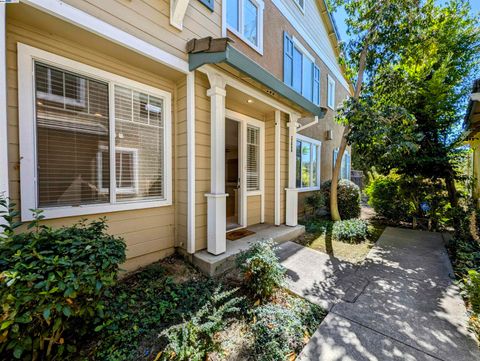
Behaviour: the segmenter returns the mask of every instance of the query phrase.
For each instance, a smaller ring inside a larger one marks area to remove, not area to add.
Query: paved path
[[[432,360],[455,361],[480,360],[480,351],[472,336],[467,330],[467,317],[464,305],[457,288],[452,282],[452,269],[440,234],[395,228],[387,228],[362,265],[356,266],[338,260],[325,254],[303,247],[292,242],[285,243],[280,247],[279,255],[290,276],[289,288],[294,292],[305,297],[329,310],[329,313],[297,359],[301,361],[312,360],[330,361],[395,360]]]

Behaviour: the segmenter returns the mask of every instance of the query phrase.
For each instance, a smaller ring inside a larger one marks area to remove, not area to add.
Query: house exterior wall
[[[10,197],[20,208],[20,193],[18,99],[17,64],[17,43],[22,43],[84,63],[155,87],[175,94],[176,85],[158,74],[153,74],[124,63],[120,60],[64,40],[60,37],[48,33],[15,20],[7,20],[7,59],[8,109],[9,175]],[[82,219],[92,220],[101,217],[107,217],[110,233],[124,238],[127,244],[127,261],[123,268],[130,270],[142,265],[150,263],[173,253],[175,236],[175,205],[163,207],[71,217],[45,220],[44,223],[51,226],[59,226],[70,225]],[[172,119],[172,132],[176,132],[175,115]],[[173,98],[174,104],[177,99]],[[177,183],[173,181],[174,187]]]
[[[92,219],[107,217],[110,233],[123,237],[127,243],[127,263],[122,267],[131,270],[173,253],[176,247],[186,249],[188,240],[188,176],[187,109],[188,104],[186,75],[173,75],[164,64],[160,66],[153,60],[125,49],[119,45],[55,18],[55,24],[46,24],[50,16],[21,3],[16,14],[7,12],[7,51],[9,183],[11,199],[20,206],[20,172],[17,63],[17,44],[22,43],[122,76],[171,93],[172,97],[172,169],[173,205],[153,208],[101,213],[85,216],[66,217],[44,220],[45,224],[56,226],[69,225],[85,218]],[[189,60],[185,48],[188,40],[207,36],[221,37],[222,30],[222,0],[215,0],[213,13],[197,0],[190,1],[184,18],[182,31],[170,25],[170,1],[164,0],[65,0],[64,2],[179,58]],[[328,44],[320,57],[279,9],[272,0],[266,0],[264,14],[264,50],[262,56],[229,31],[228,35],[236,40],[233,45],[283,81],[283,31],[295,36],[314,57],[321,71],[320,105],[326,107],[327,75],[336,78],[336,103],[348,96],[348,91],[334,74],[341,71],[335,61],[335,50]],[[285,190],[288,186],[289,132],[287,124],[290,120],[289,114],[280,111],[280,150],[275,150],[275,112],[273,106],[248,107],[227,88],[226,108],[263,122],[265,126],[264,161],[264,218],[266,223],[274,223],[276,203],[275,192],[275,156],[279,155],[280,190],[279,221],[282,225],[286,219],[286,197]],[[205,194],[210,192],[211,156],[211,128],[210,99],[206,94],[211,85],[203,71],[195,71],[195,208],[195,252],[207,248],[207,200]],[[331,178],[333,149],[338,146],[343,128],[334,122],[335,112],[329,109],[319,125],[308,128],[302,134],[322,141],[321,166],[321,181]],[[261,195],[247,196],[247,226],[261,222]],[[320,22],[315,31],[326,40],[328,36],[316,3],[307,1],[306,16],[309,22]],[[228,74],[249,86],[263,92],[263,88],[243,78],[243,74]],[[325,140],[325,131],[332,129],[334,140]],[[299,193],[299,208],[302,212],[302,200],[308,193]],[[282,100],[283,106],[290,102]],[[332,58],[336,66],[331,67]],[[271,98],[278,102],[277,96]]]

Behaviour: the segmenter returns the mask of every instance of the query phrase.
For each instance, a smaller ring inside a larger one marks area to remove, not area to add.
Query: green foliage
[[[310,219],[312,220],[308,220],[305,224],[306,232],[309,233],[318,235],[331,234],[332,227],[334,222],[330,220],[320,219]]]
[[[221,292],[218,288],[209,301],[187,321],[179,325],[173,326],[167,329],[160,334],[161,337],[165,337],[168,341],[167,345],[162,353],[161,360],[169,360],[174,359],[180,361],[201,361],[205,360],[209,353],[220,350],[220,345],[215,335],[220,331],[225,328],[227,320],[227,316],[235,313],[239,311],[238,305],[243,299],[237,297],[233,298],[231,297],[238,289]]]
[[[377,215],[396,222],[407,220],[410,213],[410,206],[408,200],[403,198],[403,193],[400,187],[400,176],[394,173],[391,173],[386,176],[380,175],[373,179],[367,187],[366,192],[369,198],[368,203],[375,211]]]
[[[366,240],[368,236],[368,224],[366,221],[359,219],[352,219],[348,220],[345,220],[334,222],[332,229],[332,237],[336,240],[345,242],[350,243],[358,243]]]
[[[275,246],[273,240],[263,241],[254,243],[247,251],[241,253],[237,258],[237,265],[241,272],[243,277],[243,282],[245,287],[254,297],[258,297],[263,300],[268,298],[283,284],[285,277],[285,269],[280,263],[278,258],[275,253]]]
[[[310,209],[310,214],[313,216],[317,214],[325,205],[325,199],[324,194],[320,191],[313,191],[312,194],[305,198],[305,202],[306,208]]]
[[[361,215],[360,194],[360,190],[358,186],[354,183],[346,179],[340,179],[338,183],[337,194],[338,204],[340,216],[343,220],[347,219],[357,218]],[[323,183],[321,187],[321,191],[323,194],[327,204],[330,204],[331,181],[330,180]]]
[[[291,297],[284,305],[272,303],[260,306],[253,311],[256,320],[252,326],[255,339],[254,343],[256,360],[263,361],[270,361],[287,360],[290,353],[299,353],[308,338],[316,329],[325,315],[323,311],[317,306],[303,299]]]
[[[463,291],[468,300],[471,307],[472,312],[476,314],[480,314],[480,273],[475,270],[469,270],[466,277],[463,279],[464,285]]]
[[[0,302],[4,311],[1,319],[0,354],[5,359],[18,358],[49,358],[75,351],[75,341],[78,336],[93,330],[94,325],[103,321],[106,316],[105,304],[102,297],[109,294],[109,288],[116,283],[119,264],[125,262],[125,242],[120,238],[111,236],[106,233],[107,226],[104,219],[89,223],[81,222],[72,226],[55,229],[38,224],[42,217],[41,212],[34,212],[36,219],[29,227],[34,231],[25,230],[14,232],[21,224],[13,222],[16,214],[13,210],[14,204],[9,204],[9,212],[2,217],[7,222],[4,226],[4,237],[0,237]],[[7,201],[3,198],[0,202],[0,208],[7,206]]]
[[[152,352],[156,349],[158,334],[170,325],[181,322],[186,316],[195,312],[210,300],[217,284],[212,280],[198,276],[183,282],[174,282],[173,278],[168,275],[163,265],[157,263],[149,266],[144,269],[129,276],[120,282],[105,299],[106,308],[115,311],[107,321],[97,328],[98,333],[95,337],[95,343],[92,347],[90,358],[96,360],[111,361],[137,359],[143,357],[145,352]],[[173,259],[167,262],[178,262]],[[195,272],[191,268],[189,272]]]

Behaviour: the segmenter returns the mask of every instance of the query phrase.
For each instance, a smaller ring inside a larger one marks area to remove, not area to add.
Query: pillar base
[[[210,193],[206,194],[207,200],[207,251],[212,254],[217,255],[224,253],[226,250],[226,198],[229,194],[215,194]]]
[[[298,224],[298,190],[295,188],[286,188],[286,225],[289,226],[297,226]]]

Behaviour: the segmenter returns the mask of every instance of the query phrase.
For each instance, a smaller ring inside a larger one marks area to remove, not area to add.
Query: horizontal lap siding
[[[210,100],[206,94],[209,84],[207,77],[202,73],[196,72],[195,97],[195,104],[196,108],[195,115],[195,137],[196,147],[195,151],[196,169],[196,195],[195,199],[196,225],[196,241],[195,246],[196,250],[206,249],[207,245],[207,201],[205,194],[210,192]]]
[[[272,112],[266,116],[265,131],[265,181],[265,222],[273,224],[275,220],[275,113]]]
[[[111,58],[105,54],[97,53],[70,42],[66,42],[60,38],[22,23],[8,20],[7,25],[8,110],[9,174],[11,197],[19,208],[20,202],[19,146],[17,79],[17,43],[21,42],[98,68],[168,91],[172,93],[173,109],[175,109],[175,84],[162,78],[162,74],[152,74],[126,64],[120,60]],[[109,227],[107,232],[125,238],[127,245],[127,262],[123,265],[124,269],[130,270],[157,260],[174,252],[175,226],[175,206],[167,206],[155,208],[98,214],[86,216],[53,219],[44,221],[44,223],[56,227],[73,224],[81,219],[91,220],[106,216]],[[172,138],[176,129],[173,115],[172,120]],[[178,100],[180,108],[184,102],[180,97]],[[173,177],[174,191],[176,186],[175,177]],[[176,139],[172,142],[175,150]]]
[[[261,219],[261,197],[260,195],[256,195],[254,196],[248,196],[247,199],[247,226],[254,225],[260,223]]]
[[[133,1],[115,0],[64,0],[65,2],[90,14],[156,46],[174,55],[186,60],[187,56],[185,50],[186,44],[189,39],[210,36],[221,37],[221,1],[216,0],[214,5],[215,9],[213,13],[198,1],[193,1],[189,3],[183,23],[183,30],[181,31],[170,25],[170,1],[162,0],[137,0]]]

